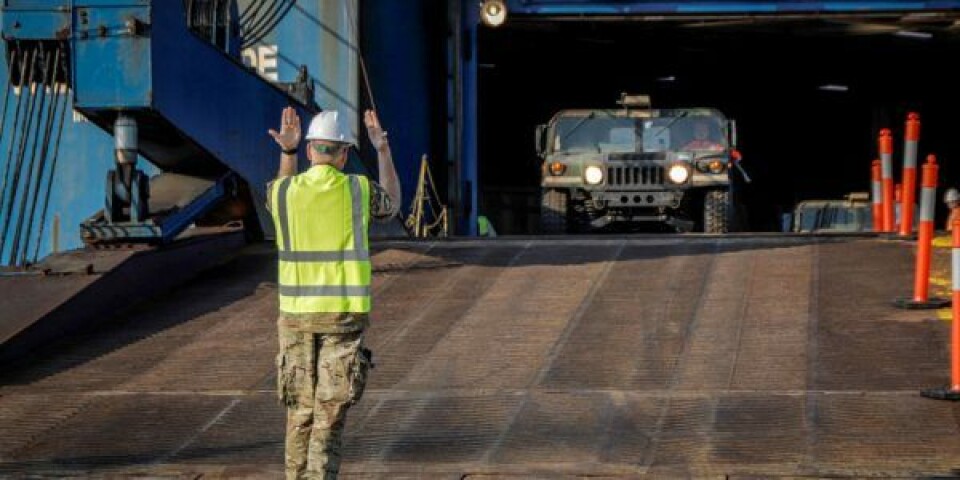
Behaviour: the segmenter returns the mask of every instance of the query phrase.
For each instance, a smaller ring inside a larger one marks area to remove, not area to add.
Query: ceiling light
[[[484,0],[481,5],[481,12],[480,17],[482,22],[489,27],[498,27],[505,23],[507,15],[507,7],[503,0]]]
[[[926,32],[906,30],[898,30],[893,34],[899,37],[924,40],[928,40],[932,38],[933,34]]]
[[[819,86],[819,90],[823,91],[836,92],[849,92],[849,87],[845,85],[829,84]]]

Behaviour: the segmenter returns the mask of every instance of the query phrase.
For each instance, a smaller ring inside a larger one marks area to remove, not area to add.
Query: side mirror
[[[542,124],[537,126],[536,131],[536,152],[538,156],[543,157],[546,149],[544,143],[547,126]]]
[[[730,146],[734,148],[737,146],[738,140],[737,129],[737,125],[736,120],[730,120],[728,123],[728,130],[730,138],[729,137]]]

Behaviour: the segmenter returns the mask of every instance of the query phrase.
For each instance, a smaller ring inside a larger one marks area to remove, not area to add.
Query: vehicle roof
[[[727,118],[722,112],[714,108],[706,107],[696,107],[693,108],[651,109],[626,109],[622,108],[606,109],[601,108],[593,109],[565,109],[558,112],[552,117],[551,121],[555,120],[560,117],[583,117],[596,112],[603,112],[615,117],[632,118],[645,118],[674,117],[685,111],[688,116],[709,116]]]

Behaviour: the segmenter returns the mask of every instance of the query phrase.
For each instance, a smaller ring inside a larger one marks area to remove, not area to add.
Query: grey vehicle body
[[[554,115],[548,124],[537,127],[537,150],[543,161],[541,188],[542,198],[541,230],[547,233],[585,231],[615,223],[658,222],[673,226],[678,231],[698,230],[722,234],[732,228],[733,218],[731,170],[734,166],[735,124],[714,108],[671,109],[620,108],[612,110],[563,110]],[[687,178],[677,182],[670,169],[687,169]]]
[[[792,232],[863,232],[872,230],[872,207],[868,193],[851,193],[841,200],[807,200],[797,204],[792,215]]]

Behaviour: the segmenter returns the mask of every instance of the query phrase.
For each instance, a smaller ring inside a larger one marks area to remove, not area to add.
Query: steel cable
[[[242,37],[246,38],[251,32],[259,28],[262,24],[265,18],[269,16],[269,12],[273,11],[277,5],[277,0],[272,0],[269,2],[262,2],[256,13],[256,15],[242,19],[240,24]],[[262,9],[264,13],[260,14],[260,10],[266,5],[270,5],[265,9]],[[244,41],[243,43],[248,43]]]
[[[2,138],[5,129],[7,112],[8,108],[10,93],[12,89],[13,79],[13,74],[16,67],[18,50],[15,49],[11,54],[8,70],[8,81],[5,90],[3,105],[0,111],[0,138]]]
[[[25,153],[26,168],[22,171],[25,175],[23,182],[23,191],[14,231],[9,264],[15,265],[21,249],[21,239],[25,223],[30,223],[32,219],[26,217],[26,211],[31,198],[34,194],[31,187],[39,173],[36,170],[38,149],[45,132],[31,131],[32,145]],[[45,108],[49,108],[47,104],[48,97],[47,92],[47,86],[50,82],[54,66],[51,52],[45,52],[41,50],[43,58],[42,64],[42,76],[35,88],[35,94],[38,98],[38,105],[35,111],[36,128],[40,130],[43,121]]]
[[[17,105],[11,125],[13,132],[10,136],[8,143],[7,159],[2,180],[0,184],[0,220],[4,219],[2,214],[6,201],[6,193],[9,183],[9,178],[12,172],[14,146],[17,142],[17,134],[20,133],[17,129],[20,119],[21,108],[25,98],[23,94],[23,81],[26,75],[26,71],[28,62],[25,56],[21,59],[20,74],[18,80],[21,84],[18,86],[17,99]],[[20,45],[18,41],[16,47],[19,51]],[[2,248],[2,238],[0,238],[0,248]]]
[[[36,105],[37,96],[34,88],[34,79],[37,51],[42,50],[42,46],[35,48],[32,52],[27,81],[25,83],[21,81],[20,94],[28,97],[28,105],[23,120],[23,127],[19,146],[17,150],[16,163],[12,171],[12,176],[6,209],[6,214],[3,220],[3,227],[0,233],[0,257],[2,257],[6,244],[10,225],[19,187],[25,151],[30,135],[30,130],[33,124],[33,115]]]
[[[37,167],[30,205],[29,213],[26,217],[26,226],[22,241],[23,245],[19,258],[19,264],[24,266],[29,251],[31,234],[36,220],[37,203],[40,197],[41,188],[46,170],[50,148],[50,141],[52,137],[56,110],[59,106],[60,100],[60,93],[56,83],[62,51],[62,47],[56,49],[53,59],[52,77],[48,83],[52,96],[46,117],[46,121],[43,133],[42,147]]]
[[[70,96],[66,94],[69,90],[65,83],[63,86],[63,95],[59,98],[62,105],[59,116],[59,123],[56,130],[57,134],[55,142],[52,150],[53,156],[49,173],[47,179],[46,191],[43,203],[42,211],[39,222],[39,231],[33,257],[33,263],[37,262],[44,232],[45,226],[45,221],[48,211],[49,203],[51,195],[53,183],[59,157],[59,147],[63,131],[64,121],[68,113],[67,108],[70,103]],[[63,69],[65,81],[67,77],[67,71],[66,62],[64,62]]]
[[[294,5],[294,1],[282,3],[274,2],[276,6],[269,15],[264,15],[256,26],[252,26],[248,29],[245,29],[244,38],[241,44],[241,48],[247,48],[259,42],[269,34],[283,19]]]
[[[241,22],[241,25],[257,17],[261,8],[269,2],[258,0],[253,0],[247,7],[240,15],[238,20]],[[256,6],[254,9],[254,4]]]
[[[352,34],[351,36],[357,43],[354,47],[357,55],[367,94],[372,110],[378,111],[374,97],[364,57],[359,44],[359,28],[358,17],[352,8],[353,4],[353,0],[346,0],[346,10],[349,18],[348,19]]]

